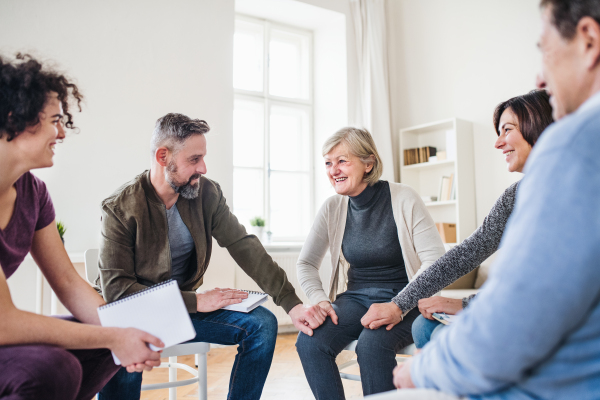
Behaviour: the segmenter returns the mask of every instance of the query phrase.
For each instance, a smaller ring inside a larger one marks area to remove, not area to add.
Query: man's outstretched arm
[[[221,247],[226,247],[229,252],[238,265],[258,284],[261,289],[272,297],[275,304],[282,307],[290,316],[296,328],[308,335],[312,335],[312,331],[322,324],[327,315],[318,305],[305,306],[297,295],[284,270],[280,268],[266,251],[259,240],[253,235],[248,235],[243,225],[242,226],[229,208],[219,186],[215,182],[216,190],[216,206],[212,214],[212,234]]]

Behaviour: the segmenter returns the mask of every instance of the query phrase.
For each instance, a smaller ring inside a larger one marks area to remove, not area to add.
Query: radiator
[[[298,252],[272,252],[270,254],[278,265],[285,271],[289,281],[294,286],[296,293],[304,303],[308,303],[308,300],[301,288],[297,278],[296,265],[299,254]],[[267,308],[276,316],[279,325],[291,325],[292,323],[291,319],[284,310],[283,308],[276,306],[271,297],[269,297],[268,301],[262,304]]]
[[[276,263],[285,271],[289,281],[294,287],[297,294],[305,305],[310,303],[301,288],[297,276],[296,269],[296,265],[299,255],[299,251],[283,251],[285,252],[270,251],[269,253]],[[291,319],[283,309],[275,304],[270,296],[268,301],[262,304],[276,316],[279,326],[292,325]],[[327,254],[323,262],[320,271],[320,275],[325,288],[328,286],[330,270],[329,254]],[[254,281],[246,280],[245,287],[255,284]]]
[[[297,278],[296,265],[299,255],[299,250],[294,249],[286,251],[268,250],[269,254],[273,259],[285,272],[289,281],[294,287],[297,294],[304,304],[309,304],[308,300],[301,288]],[[291,318],[287,314],[281,307],[275,305],[271,297],[262,305],[270,310],[276,317],[278,321],[278,325],[281,327],[292,324]],[[261,290],[255,282],[238,267],[235,274],[235,287],[240,289],[255,290]],[[330,256],[328,252],[323,260],[320,270],[320,275],[324,288],[328,288],[331,270],[330,263]],[[226,285],[221,287],[227,287],[227,283]]]

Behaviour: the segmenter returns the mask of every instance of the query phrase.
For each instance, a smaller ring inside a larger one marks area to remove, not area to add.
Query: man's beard
[[[187,182],[180,182],[176,180],[177,167],[172,160],[167,166],[165,173],[165,179],[176,193],[178,193],[185,198],[190,200],[198,197],[200,184],[199,178],[202,175],[198,174],[193,174]],[[191,184],[191,180],[198,179],[198,182],[195,184]]]

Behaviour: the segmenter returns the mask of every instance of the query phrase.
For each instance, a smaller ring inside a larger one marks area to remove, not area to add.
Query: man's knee
[[[264,307],[258,307],[251,313],[252,319],[252,332],[249,334],[258,340],[264,345],[270,345],[274,348],[277,336],[278,324],[277,319],[273,313]]]
[[[18,346],[15,350],[22,352],[17,360],[3,367],[10,368],[12,392],[22,394],[26,398],[63,399],[75,399],[81,386],[82,374],[82,367],[76,357],[68,351],[58,347],[42,345]]]
[[[141,390],[142,378],[142,373],[137,372],[131,373],[127,372],[126,368],[120,367],[118,371],[100,391],[98,396],[99,400],[130,399],[139,398]]]

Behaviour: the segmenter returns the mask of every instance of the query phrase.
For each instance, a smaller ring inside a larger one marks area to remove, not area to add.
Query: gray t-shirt
[[[195,248],[193,239],[187,227],[182,220],[175,203],[171,208],[166,210],[168,226],[168,234],[172,265],[172,271],[171,278],[176,280],[180,287],[189,276],[189,268],[190,260]]]

